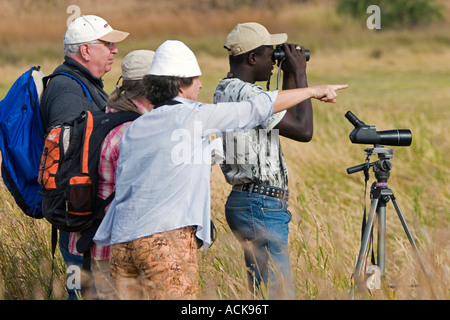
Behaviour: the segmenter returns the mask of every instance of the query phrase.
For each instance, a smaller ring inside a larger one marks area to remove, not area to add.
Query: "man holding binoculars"
[[[307,100],[286,111],[273,115],[265,127],[259,127],[243,132],[229,132],[224,139],[225,160],[221,167],[227,182],[233,186],[225,207],[226,219],[232,231],[243,247],[247,269],[250,289],[265,298],[272,299],[294,299],[295,295],[289,256],[288,243],[289,223],[291,216],[287,208],[287,201],[289,196],[287,167],[280,144],[279,135],[298,141],[307,142],[311,140],[313,133],[313,113],[311,100]],[[309,51],[296,44],[287,44],[287,34],[270,34],[264,26],[254,22],[239,24],[230,32],[225,41],[224,47],[228,50],[230,70],[226,78],[221,79],[214,95],[214,103],[246,100],[264,90],[254,82],[269,81],[272,74],[273,67],[276,62],[283,72],[283,89],[301,88],[307,87],[306,64],[309,59]]]

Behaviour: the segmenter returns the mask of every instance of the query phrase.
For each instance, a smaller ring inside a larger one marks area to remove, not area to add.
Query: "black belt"
[[[243,192],[243,191],[247,191],[251,193],[253,193],[270,196],[270,197],[274,197],[279,199],[288,200],[289,196],[289,191],[284,189],[277,188],[266,185],[249,183],[247,184],[235,185],[232,187],[232,191]]]

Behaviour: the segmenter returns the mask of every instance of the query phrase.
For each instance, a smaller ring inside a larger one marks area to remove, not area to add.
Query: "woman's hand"
[[[274,112],[276,113],[290,108],[307,99],[314,98],[324,102],[328,102],[335,103],[336,101],[337,95],[336,91],[347,88],[349,85],[320,85],[322,86],[317,86],[302,88],[283,90],[278,92],[278,96],[276,100],[273,105]]]
[[[335,103],[336,101],[337,95],[336,91],[339,90],[344,89],[348,87],[348,85],[323,85],[319,86],[314,86],[309,88],[312,89],[312,98],[314,98],[324,102],[328,102]]]

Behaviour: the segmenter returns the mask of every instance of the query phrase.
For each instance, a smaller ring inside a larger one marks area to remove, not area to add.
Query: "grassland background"
[[[363,173],[347,175],[345,168],[365,162],[364,145],[351,144],[348,135],[353,128],[343,115],[349,109],[367,124],[376,125],[377,129],[409,128],[414,137],[410,147],[394,147],[393,167],[389,183],[396,195],[430,274],[432,286],[439,299],[450,299],[450,238],[449,234],[450,206],[449,186],[450,118],[450,5],[445,1],[439,1],[445,8],[445,21],[414,28],[374,31],[366,28],[365,17],[358,21],[336,14],[334,0],[298,1],[142,1],[138,0],[120,1],[0,0],[0,99],[4,96],[15,79],[31,65],[39,64],[47,74],[62,62],[62,39],[70,13],[66,13],[66,8],[73,4],[80,6],[82,14],[96,14],[105,18],[114,28],[129,31],[131,37],[118,45],[119,51],[112,71],[104,77],[106,91],[111,92],[120,73],[120,61],[130,51],[136,49],[154,49],[166,39],[181,39],[196,53],[203,72],[201,101],[210,102],[217,82],[228,70],[227,55],[222,46],[227,33],[239,22],[254,21],[262,23],[272,32],[288,32],[290,42],[299,43],[310,49],[312,56],[307,68],[309,84],[348,83],[349,89],[341,91],[336,105],[313,101],[315,134],[310,143],[298,143],[282,138],[282,144],[289,168],[291,197],[289,207],[293,217],[290,227],[290,251],[298,299],[349,299],[350,278],[354,268],[360,244],[360,231],[364,202]],[[26,218],[16,207],[3,184],[0,191],[0,299],[45,299],[48,287],[50,261],[50,226],[45,221]],[[214,166],[212,184],[212,213],[219,233],[217,242],[200,258],[202,299],[253,299],[246,287],[246,278],[241,248],[230,232],[224,217],[224,203],[230,189],[218,168]],[[396,287],[360,294],[359,299],[435,299],[420,271],[392,204],[387,204],[386,283]],[[65,299],[63,261],[57,255],[55,299]],[[270,88],[276,89],[275,77]]]

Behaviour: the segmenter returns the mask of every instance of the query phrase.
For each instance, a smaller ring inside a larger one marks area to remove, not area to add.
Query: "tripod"
[[[392,190],[388,188],[388,181],[392,164],[390,160],[393,155],[392,149],[388,149],[376,144],[374,148],[365,149],[367,156],[366,163],[352,167],[347,169],[347,173],[351,174],[359,171],[364,170],[367,182],[369,175],[369,167],[373,168],[377,181],[373,183],[371,190],[371,205],[367,220],[363,226],[363,231],[360,249],[355,269],[353,276],[355,280],[355,286],[352,286],[351,298],[353,299],[354,295],[354,287],[358,288],[362,284],[363,278],[361,275],[366,253],[372,236],[375,219],[377,217],[378,228],[377,264],[381,278],[384,279],[385,275],[385,243],[386,221],[386,204],[391,200],[418,261],[422,270],[428,279],[428,274],[419,253],[418,249],[401,210],[398,202]],[[369,164],[370,157],[374,154],[378,154],[379,160]]]

